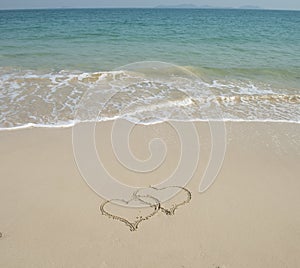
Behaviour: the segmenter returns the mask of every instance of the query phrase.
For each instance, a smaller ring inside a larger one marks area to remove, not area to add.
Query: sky
[[[190,4],[198,5],[199,6],[204,5],[208,5],[216,7],[238,7],[248,5],[258,6],[262,8],[275,9],[285,9],[300,10],[300,0],[231,0],[162,0],[94,0],[0,0],[0,9],[15,9],[38,8],[78,8],[83,7],[90,8],[97,7],[95,8],[106,7],[154,7],[158,5],[167,5]]]

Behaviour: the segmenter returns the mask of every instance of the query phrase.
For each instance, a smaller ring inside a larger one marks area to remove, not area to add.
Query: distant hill
[[[258,6],[248,5],[241,6],[237,8],[235,7],[218,7],[207,5],[203,5],[199,6],[191,4],[182,4],[178,5],[159,5],[154,8],[163,9],[262,9]]]
[[[215,7],[208,5],[207,5],[203,5],[198,7],[201,8],[206,9],[204,8],[211,9]]]
[[[175,8],[184,9],[184,8],[186,9],[199,8],[198,6],[191,4],[181,4],[179,5],[161,5],[154,7],[157,8]]]
[[[240,6],[239,9],[261,9],[259,6],[245,5],[244,6]]]

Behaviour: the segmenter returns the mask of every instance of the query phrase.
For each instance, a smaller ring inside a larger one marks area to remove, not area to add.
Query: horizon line
[[[300,9],[286,9],[266,8],[259,7],[257,8],[253,8],[233,7],[203,7],[199,6],[187,8],[183,7],[162,7],[156,6],[158,7],[42,7],[22,8],[0,8],[0,11],[5,11],[26,10],[53,10],[70,9],[68,10],[77,9],[174,9],[179,10],[177,9],[184,10],[201,9],[206,10],[215,9],[246,10],[258,10],[279,11],[300,11]]]

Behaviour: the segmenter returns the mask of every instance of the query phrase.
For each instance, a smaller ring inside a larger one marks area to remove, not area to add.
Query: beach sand
[[[186,187],[193,194],[190,202],[178,208],[173,216],[168,216],[160,211],[151,218],[140,223],[137,231],[131,231],[124,223],[101,214],[100,205],[104,200],[91,190],[79,173],[73,156],[71,128],[51,129],[41,128],[6,131],[0,131],[0,231],[3,235],[0,239],[0,267],[175,267],[273,267],[300,267],[300,165],[300,124],[285,123],[227,122],[227,149],[223,165],[215,182],[205,193],[198,193],[199,184],[208,161],[211,147],[208,123],[199,123],[195,124],[200,136],[201,148],[199,165],[193,177]],[[112,173],[122,181],[137,186],[145,186],[156,183],[171,172],[179,158],[178,139],[168,124],[159,124],[154,126],[137,126],[132,137],[132,149],[138,157],[147,158],[148,153],[146,141],[157,133],[165,135],[168,150],[164,164],[153,174],[146,174],[142,181],[140,174],[130,172],[115,161],[108,139],[112,122],[98,123],[97,143],[102,161]],[[126,217],[126,208],[122,212]]]

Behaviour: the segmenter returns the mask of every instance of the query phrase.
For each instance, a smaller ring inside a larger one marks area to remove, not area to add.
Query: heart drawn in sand
[[[159,188],[152,187],[141,189],[136,192],[136,195],[140,200],[145,202],[145,196],[150,196],[154,198],[154,200],[161,200],[159,201],[166,199],[162,197],[169,196],[169,192],[174,193],[180,189],[181,191],[169,201],[160,204],[160,210],[167,215],[174,215],[175,212],[179,207],[184,205],[190,202],[191,198],[191,192],[187,189],[183,187],[177,186],[171,186],[167,187]]]
[[[108,217],[122,222],[126,224],[130,229],[130,231],[134,231],[138,229],[139,224],[143,221],[147,220],[153,216],[159,211],[160,207],[159,200],[151,196],[142,196],[143,200],[139,198],[134,194],[132,199],[128,200],[129,201],[124,200],[114,199],[107,201],[101,204],[100,209],[103,215]],[[142,213],[141,212],[142,209],[138,209],[135,205],[139,204],[144,206],[147,210]],[[131,213],[131,218],[130,216]]]

